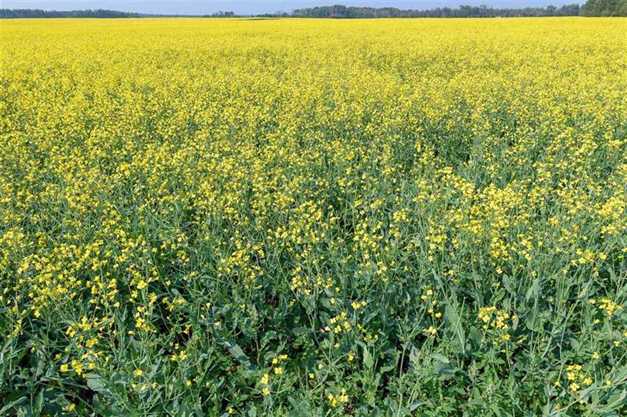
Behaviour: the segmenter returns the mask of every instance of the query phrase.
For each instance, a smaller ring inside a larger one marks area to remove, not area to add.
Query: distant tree
[[[582,8],[582,15],[587,16],[627,16],[627,0],[588,0]]]
[[[111,10],[99,9],[95,10],[50,11],[38,9],[0,9],[0,18],[65,18],[69,17],[73,18],[77,17],[100,18],[116,18],[139,17],[140,15],[136,13],[130,13]]]
[[[236,14],[232,11],[219,11],[210,15],[212,16],[210,17],[234,17],[235,15]]]
[[[498,9],[488,7],[484,5],[478,6],[463,5],[453,9],[448,7],[425,10],[404,10],[390,7],[384,8],[356,7],[350,7],[339,5],[314,7],[294,10],[292,15],[299,17],[338,18],[373,18],[396,17],[495,17],[536,16],[575,16],[580,14],[580,7],[576,3],[559,7],[551,6],[544,8]],[[607,1],[627,1],[627,0],[603,0]]]

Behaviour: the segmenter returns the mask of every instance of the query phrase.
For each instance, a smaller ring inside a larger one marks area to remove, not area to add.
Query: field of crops
[[[0,160],[0,416],[383,416],[620,416],[627,412],[627,187],[627,18],[545,18],[465,20],[212,20],[208,19],[26,20],[1,21]]]

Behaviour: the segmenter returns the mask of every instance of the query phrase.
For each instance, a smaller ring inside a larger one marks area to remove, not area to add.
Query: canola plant
[[[627,137],[627,19],[590,18],[345,20],[149,19],[6,20],[1,22],[0,125],[0,415],[63,416],[620,416],[627,411],[626,219]]]

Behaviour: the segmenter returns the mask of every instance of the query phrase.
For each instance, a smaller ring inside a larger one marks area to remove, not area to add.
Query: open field
[[[627,414],[627,218],[626,214],[627,178],[627,18],[546,18],[466,20],[230,20],[184,19],[0,21],[0,416],[395,416],[618,416]]]

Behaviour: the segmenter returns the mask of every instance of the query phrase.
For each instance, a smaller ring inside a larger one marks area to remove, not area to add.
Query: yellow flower
[[[328,393],[327,395],[327,399],[329,403],[330,406],[334,408],[341,406],[347,403],[348,403],[349,399],[345,389],[341,389],[340,393],[338,394]]]
[[[73,369],[76,373],[77,375],[81,376],[83,373],[83,365],[80,361],[74,360],[73,360],[71,364]]]
[[[261,378],[260,381],[261,384],[264,385],[268,385],[270,380],[270,375],[268,373],[264,373]]]

